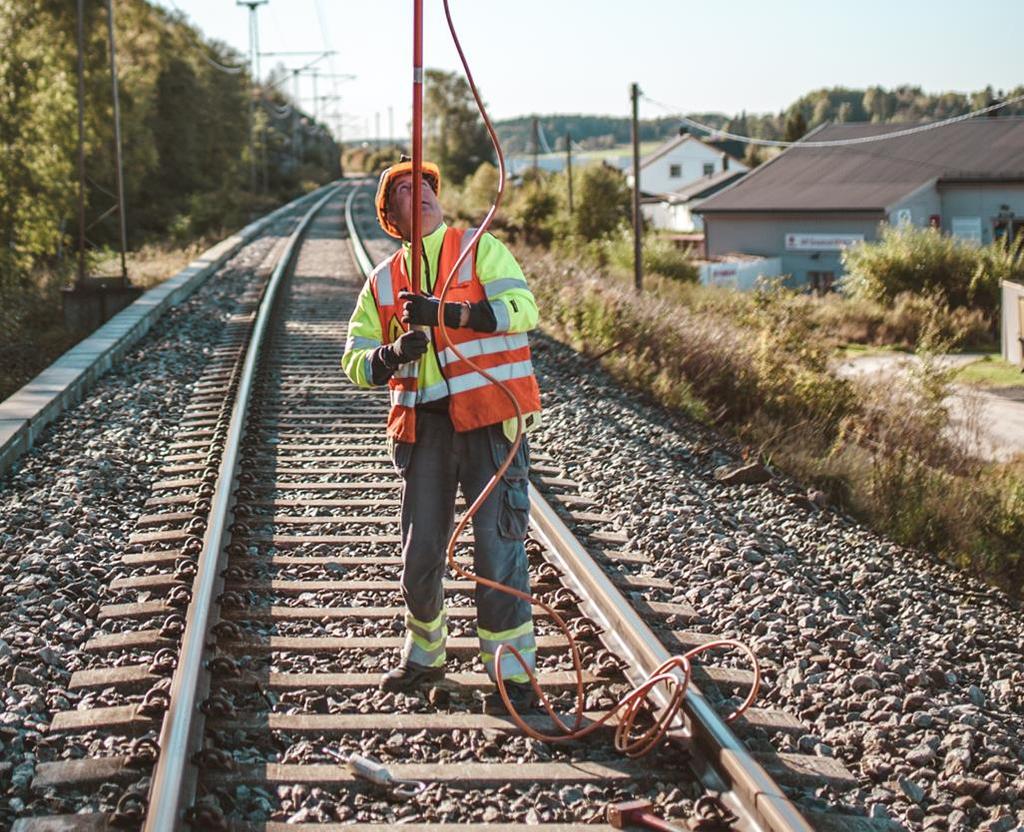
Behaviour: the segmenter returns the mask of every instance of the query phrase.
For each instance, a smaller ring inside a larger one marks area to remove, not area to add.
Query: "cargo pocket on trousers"
[[[529,501],[527,480],[523,478],[506,483],[503,489],[502,504],[499,511],[498,524],[498,530],[501,537],[511,540],[524,540],[527,534],[529,518]]]
[[[411,462],[412,452],[414,447],[412,443],[400,442],[394,440],[389,437],[387,441],[389,455],[396,471],[399,475],[404,476]]]

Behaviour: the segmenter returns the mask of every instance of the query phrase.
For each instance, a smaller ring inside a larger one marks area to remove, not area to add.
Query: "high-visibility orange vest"
[[[389,378],[391,404],[386,434],[397,441],[415,442],[415,405],[449,397],[449,412],[455,431],[464,432],[499,423],[516,415],[512,404],[498,388],[460,359],[447,347],[452,343],[468,358],[499,380],[513,393],[524,414],[540,410],[540,394],[534,372],[526,333],[481,333],[465,327],[447,329],[447,341],[441,343],[441,329],[435,326],[431,331],[443,381],[421,390],[418,383],[419,360],[404,364]],[[401,323],[402,303],[398,298],[399,292],[412,290],[405,263],[404,248],[379,265],[370,276],[370,284],[380,317],[384,343],[392,343],[409,328]],[[464,261],[446,296],[446,302],[476,302],[489,300],[475,270],[475,249]],[[445,232],[438,263],[438,275],[434,288],[439,290],[474,231],[449,228]]]

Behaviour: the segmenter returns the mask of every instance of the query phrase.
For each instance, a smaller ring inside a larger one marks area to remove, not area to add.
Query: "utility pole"
[[[379,148],[380,144],[380,113],[378,110],[375,114],[375,129],[374,142],[375,146]]]
[[[294,86],[293,95],[293,102],[290,116],[290,120],[292,131],[292,153],[297,166],[300,162],[299,137],[299,104],[300,100],[299,93],[299,81],[300,69],[292,69]]]
[[[533,167],[536,172],[539,167],[538,159],[539,151],[539,118],[535,116],[533,120]]]
[[[392,147],[395,143],[394,134],[393,106],[388,106],[388,121],[389,143]]]
[[[566,146],[567,185],[568,209],[569,216],[571,217],[573,213],[573,193],[572,170],[572,163],[571,134],[567,131],[565,136]]]
[[[256,164],[255,137],[255,120],[256,98],[260,72],[259,67],[258,22],[257,10],[258,6],[266,4],[269,0],[236,0],[236,6],[244,6],[249,8],[249,63],[252,86],[250,93],[249,123],[250,169],[250,191],[256,192]]]
[[[314,117],[315,122],[319,122],[319,109],[318,86],[318,76],[319,72],[316,68],[311,70],[313,85]]]
[[[124,190],[121,127],[115,47],[114,24],[112,0],[107,0],[109,54],[111,71],[114,119],[116,175],[121,248],[120,255],[122,287],[128,287],[128,277],[126,265],[126,255],[127,241]]]
[[[632,118],[631,124],[633,159],[633,177],[632,216],[634,235],[634,262],[635,288],[638,293],[642,290],[643,271],[642,266],[642,233],[639,194],[640,196],[640,178],[638,112],[638,105],[640,90],[637,83],[631,83]]]
[[[79,237],[76,289],[83,290],[85,285],[85,167],[84,134],[84,43],[83,0],[77,0],[77,38],[78,110],[78,174],[79,178],[78,189]]]

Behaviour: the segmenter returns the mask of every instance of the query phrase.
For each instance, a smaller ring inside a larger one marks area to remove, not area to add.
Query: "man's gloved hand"
[[[386,365],[391,369],[397,369],[400,365],[417,360],[427,352],[428,340],[426,333],[418,330],[412,330],[405,333],[382,350],[382,357]]]
[[[437,326],[439,299],[424,295],[418,295],[408,291],[401,291],[398,298],[404,302],[401,322],[411,325]],[[455,303],[446,303],[444,322],[446,327],[453,328],[458,328],[461,324],[463,312],[463,304]]]

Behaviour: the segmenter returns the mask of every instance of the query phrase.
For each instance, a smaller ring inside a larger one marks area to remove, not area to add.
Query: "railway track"
[[[799,812],[790,797],[833,795],[857,783],[839,760],[768,751],[773,738],[806,733],[800,721],[779,711],[753,709],[730,731],[718,714],[753,682],[750,671],[727,664],[701,666],[682,721],[661,750],[637,762],[615,754],[607,734],[581,743],[545,744],[526,739],[506,716],[481,713],[481,693],[491,685],[475,656],[471,583],[448,582],[450,617],[448,678],[423,697],[383,693],[375,688],[380,671],[393,663],[401,644],[398,482],[384,445],[387,392],[354,389],[337,369],[349,313],[369,261],[364,249],[370,192],[349,182],[328,193],[268,259],[209,361],[123,560],[133,573],[110,583],[101,629],[85,646],[96,661],[71,679],[85,707],[56,714],[49,741],[65,743],[72,758],[38,764],[32,789],[48,797],[54,816],[19,819],[15,832],[120,828],[280,830],[302,823],[325,831],[352,822],[374,830],[400,823],[426,829],[468,823],[495,826],[541,823],[553,831],[604,822],[606,804],[641,798],[680,823],[704,812],[708,828],[882,830],[892,824],[847,815]],[[698,611],[672,600],[673,584],[643,574],[646,561],[564,476],[555,459],[534,453],[530,555],[531,585],[573,620],[588,670],[588,710],[599,713],[671,655],[709,639],[685,628]],[[565,711],[571,707],[574,684],[565,640],[544,617],[537,617],[540,681]],[[422,782],[426,788],[411,800],[357,778],[338,760],[352,753],[375,756],[398,778]],[[315,265],[326,257],[348,257],[349,236],[356,256],[344,279],[327,278]],[[385,244],[371,239],[376,260]],[[530,717],[542,729],[548,718]]]

